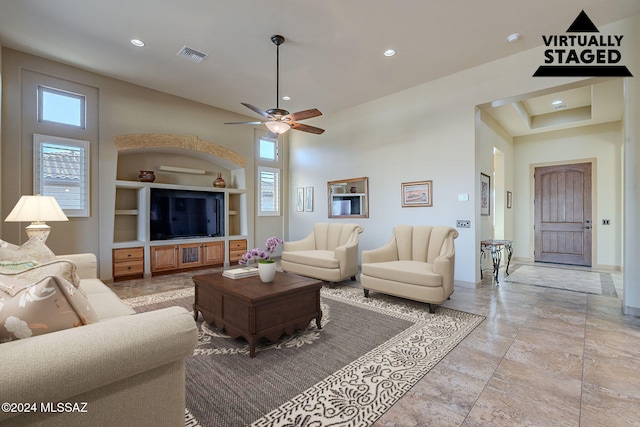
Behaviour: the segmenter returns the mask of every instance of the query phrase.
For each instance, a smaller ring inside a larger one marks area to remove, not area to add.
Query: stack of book
[[[232,269],[223,271],[222,275],[227,278],[236,279],[249,277],[254,276],[259,274],[257,267],[244,267],[240,268]]]

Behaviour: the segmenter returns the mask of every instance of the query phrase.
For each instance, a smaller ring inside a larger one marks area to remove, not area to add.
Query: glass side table
[[[509,275],[508,271],[513,251],[512,246],[512,240],[492,240],[484,240],[480,242],[480,266],[481,280],[483,277],[482,260],[489,252],[491,256],[493,267],[493,276],[496,282],[499,283],[498,278],[499,269],[502,261],[503,251],[507,257],[506,274]]]

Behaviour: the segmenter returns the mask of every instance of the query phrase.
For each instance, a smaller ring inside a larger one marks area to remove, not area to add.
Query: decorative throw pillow
[[[98,319],[85,294],[63,278],[54,276],[45,277],[35,283],[31,284],[21,279],[5,277],[0,277],[0,342],[22,339],[97,322]]]
[[[12,278],[25,280],[29,284],[33,283],[47,276],[58,276],[63,278],[78,288],[80,282],[80,278],[77,272],[77,266],[73,261],[69,260],[56,258],[55,260],[20,270],[13,269],[12,266],[3,265],[8,261],[0,261],[0,278],[2,275],[12,277]],[[28,263],[22,264],[27,265]]]
[[[18,247],[10,243],[0,239],[0,248],[8,248],[17,249]]]
[[[19,261],[10,261],[0,260],[0,273],[9,272],[16,272],[23,271],[27,269],[35,267],[37,264],[37,262],[29,260]]]
[[[37,237],[33,237],[16,249],[13,245],[5,247],[0,247],[0,261],[16,261],[20,262],[25,261],[29,261],[39,263],[44,263],[56,259],[55,254],[47,247],[42,239]]]

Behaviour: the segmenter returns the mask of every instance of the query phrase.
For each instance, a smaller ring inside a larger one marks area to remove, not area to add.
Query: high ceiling
[[[640,13],[639,0],[448,0],[367,1],[363,0],[232,0],[107,0],[0,0],[0,41],[1,45],[200,102],[251,116],[251,112],[239,104],[246,101],[263,109],[276,107],[276,48],[269,38],[275,34],[282,34],[287,40],[280,48],[280,95],[290,95],[291,101],[279,100],[279,106],[290,111],[318,108],[326,115],[471,67],[541,45],[542,35],[563,33],[583,9],[598,27]],[[176,55],[184,45],[209,55],[199,64]],[[134,37],[143,40],[147,45],[139,49],[128,42]],[[506,37],[514,32],[522,35],[517,43],[509,43]],[[382,54],[389,47],[398,52],[389,59]]]

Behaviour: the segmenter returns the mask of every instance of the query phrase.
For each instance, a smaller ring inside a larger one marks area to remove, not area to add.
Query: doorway
[[[543,262],[584,266],[592,266],[592,163],[578,163],[540,167],[536,167],[534,171],[534,219],[534,261]]]

